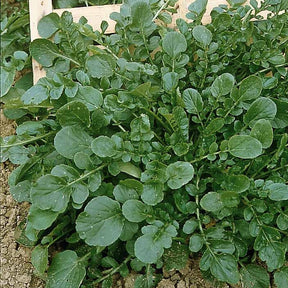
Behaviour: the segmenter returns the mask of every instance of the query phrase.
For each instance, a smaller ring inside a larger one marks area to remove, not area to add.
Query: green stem
[[[120,270],[122,266],[128,262],[132,257],[131,255],[129,256],[117,267],[112,270],[111,271],[110,273],[97,280],[92,283],[93,285],[93,283],[97,284],[95,283],[100,283],[114,274]]]
[[[18,146],[20,146],[32,143],[36,141],[50,136],[51,135],[52,135],[56,133],[56,131],[52,131],[50,132],[39,136],[33,137],[27,140],[24,140],[20,142],[4,145],[1,145],[0,147],[1,149],[13,147]]]
[[[153,18],[152,21],[155,21],[161,12],[162,10],[166,8],[167,5],[168,7],[169,1],[168,1],[164,3],[156,13]]]

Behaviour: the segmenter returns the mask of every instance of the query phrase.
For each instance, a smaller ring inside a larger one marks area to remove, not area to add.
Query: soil
[[[9,192],[8,181],[8,176],[14,167],[10,162],[1,163],[1,175],[0,179],[1,187],[1,192],[0,196],[1,204],[0,218],[1,256],[1,265],[0,288],[44,288],[44,283],[33,275],[33,268],[30,261],[31,253],[31,249],[19,245],[15,240],[14,234],[16,228],[26,217],[29,207],[29,203],[17,203],[12,197]],[[157,288],[216,288],[213,284],[207,282],[202,278],[201,273],[198,267],[198,259],[190,259],[186,267],[179,271],[163,272],[163,280],[158,284]],[[7,136],[13,134],[15,130],[15,126],[14,122],[7,120],[1,112],[0,117],[0,136]],[[131,274],[130,276],[124,279],[116,280],[112,288],[134,288],[135,274]]]

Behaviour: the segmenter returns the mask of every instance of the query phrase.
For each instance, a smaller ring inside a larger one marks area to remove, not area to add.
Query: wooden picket
[[[71,12],[74,20],[76,22],[83,16],[87,18],[88,22],[95,30],[100,28],[101,22],[105,19],[108,23],[108,28],[106,33],[109,34],[114,32],[115,22],[108,17],[113,12],[120,12],[120,5],[112,5],[94,6],[74,8],[62,9],[53,9],[52,0],[29,0],[30,19],[31,41],[40,37],[38,33],[37,26],[39,21],[43,16],[47,15],[52,12],[56,13],[60,15],[65,11]],[[189,4],[193,2],[193,0],[179,0],[177,6],[177,13],[173,15],[173,24],[177,18],[185,18],[186,13],[188,12],[188,8]],[[213,8],[221,4],[227,4],[227,0],[208,0],[207,10],[203,18],[203,23],[205,24],[210,22],[210,13]],[[33,58],[32,62],[33,72],[33,80],[35,84],[40,78],[45,77],[45,71]],[[256,0],[259,2],[261,0]]]

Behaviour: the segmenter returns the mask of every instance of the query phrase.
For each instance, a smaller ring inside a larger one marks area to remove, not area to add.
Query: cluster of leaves
[[[8,1],[1,1],[1,21],[0,25],[1,39],[1,89],[0,96],[5,95],[11,88],[16,76],[19,78],[18,73],[24,69],[30,69],[31,63],[29,55],[29,45],[30,41],[29,32],[29,26],[28,1],[18,1],[12,4]],[[16,85],[19,87],[29,87],[32,83],[32,74],[28,74]],[[10,10],[12,5],[12,11]]]
[[[53,6],[56,8],[65,8],[83,6],[83,5],[86,6],[92,5],[91,6],[97,5],[118,4],[122,4],[123,2],[123,0],[53,0]]]
[[[16,135],[1,139],[1,160],[19,164],[8,179],[12,195],[18,201],[28,201],[32,204],[18,241],[23,244],[33,246],[32,261],[38,275],[47,279],[47,287],[90,287],[101,282],[104,288],[112,286],[112,275],[118,271],[124,278],[131,269],[139,273],[134,287],[154,287],[159,279],[155,269],[179,269],[185,265],[190,253],[201,254],[200,268],[206,278],[234,284],[241,281],[244,287],[270,287],[270,275],[278,288],[286,288],[288,284],[287,252],[288,244],[288,144],[288,83],[287,79],[288,3],[284,0],[266,0],[258,7],[256,1],[251,0],[249,5],[241,6],[241,1],[229,1],[232,6],[222,5],[211,12],[212,22],[207,25],[200,24],[208,1],[197,0],[189,6],[188,20],[177,19],[177,31],[167,27],[171,19],[163,5],[156,11],[148,0],[128,0],[121,8],[120,13],[111,13],[111,18],[117,22],[115,35],[104,35],[108,23],[102,22],[102,31],[93,31],[84,18],[73,24],[71,13],[65,13],[60,17],[55,14],[46,15],[39,23],[39,33],[44,39],[33,40],[30,47],[31,55],[47,69],[47,76],[27,90],[13,88],[1,99],[5,104],[5,115],[17,121]],[[48,249],[58,242],[64,251],[57,254],[48,266]],[[271,11],[265,21],[259,13],[266,10]]]

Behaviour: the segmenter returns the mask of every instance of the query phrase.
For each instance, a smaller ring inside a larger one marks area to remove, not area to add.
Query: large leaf
[[[229,151],[233,156],[244,159],[252,159],[258,157],[262,152],[262,144],[256,139],[250,136],[246,135],[236,135],[231,137],[228,143]]]
[[[269,194],[269,198],[274,201],[283,201],[288,200],[288,185],[284,183],[277,183],[269,182],[265,184],[264,188]]]
[[[43,275],[45,272],[48,266],[48,246],[44,246],[38,245],[33,250],[31,254],[31,261],[36,271],[36,274],[41,275]]]
[[[189,13],[188,13],[186,17],[189,19],[195,20],[196,18],[205,13],[208,0],[196,0],[188,6]]]
[[[56,45],[50,41],[45,39],[35,39],[30,45],[30,51],[32,56],[37,62],[46,67],[48,67],[52,66],[55,59],[59,57],[64,57]]]
[[[10,89],[12,86],[14,80],[15,74],[15,70],[8,70],[1,66],[1,76],[0,83],[1,87],[0,96],[1,97],[7,94]]]
[[[108,55],[93,55],[87,59],[86,66],[88,72],[92,77],[96,78],[109,77],[113,75],[114,73],[115,64],[112,58]]]
[[[134,200],[132,199],[127,201],[123,204],[122,209],[123,214],[128,221],[133,222],[140,222],[144,221],[147,217],[151,216],[152,212],[151,214],[152,210],[151,207],[138,200]]]
[[[47,88],[42,85],[39,84],[39,85],[36,84],[30,88],[22,95],[21,100],[22,100],[24,104],[28,105],[31,104],[36,104],[36,105],[41,103],[49,97],[49,92]]]
[[[63,106],[57,111],[56,116],[59,122],[62,127],[67,126],[78,125],[89,126],[90,124],[90,114],[88,109],[82,102],[76,101],[72,101],[74,102],[70,102]]]
[[[274,274],[274,279],[275,283],[277,286],[277,288],[284,288],[288,287],[288,267],[283,267],[280,271],[276,271]]]
[[[179,57],[180,53],[185,52],[187,48],[187,43],[185,37],[181,33],[174,31],[173,32],[169,32],[165,35],[163,39],[162,46],[163,50],[172,58],[175,59],[178,55]]]
[[[200,25],[198,25],[194,27],[192,31],[193,36],[197,42],[198,41],[202,46],[206,47],[211,43],[212,39],[212,35],[211,31],[204,26]]]
[[[235,256],[222,254],[218,255],[214,254],[214,257],[212,258],[210,270],[213,276],[220,280],[221,281],[233,284],[237,283],[239,281],[240,277],[237,266],[238,266],[237,262],[234,257]]]
[[[171,164],[167,167],[166,174],[168,180],[167,185],[172,189],[178,189],[191,181],[194,175],[194,169],[193,167],[190,163],[186,162],[178,161],[176,162]]]
[[[250,185],[250,180],[247,176],[243,175],[229,175],[225,180],[222,185],[221,185],[223,189],[225,189],[229,191],[233,191],[239,193],[241,193],[249,189]]]
[[[85,104],[89,111],[93,111],[99,108],[103,103],[103,97],[100,91],[90,86],[80,86],[76,95],[74,99],[75,100],[82,102],[84,104]]]
[[[261,93],[262,89],[262,80],[257,76],[256,76],[253,75],[248,77],[243,80],[242,81],[239,88],[240,100],[242,101],[246,101],[258,98]]]
[[[58,177],[51,175],[44,175],[37,180],[36,184],[32,187],[31,191],[31,195],[32,203],[38,207],[43,210],[62,211],[66,209],[72,192],[71,188],[63,178]]]
[[[116,146],[115,142],[110,138],[106,136],[99,136],[92,141],[91,146],[92,150],[97,156],[102,157],[112,157],[117,153]]]
[[[60,27],[60,18],[58,14],[54,13],[49,13],[51,14],[47,15],[40,19],[37,26],[39,34],[42,38],[48,38],[52,36]]]
[[[277,112],[277,107],[276,105],[271,99],[263,97],[260,97],[252,103],[248,110],[243,119],[245,124],[250,125],[248,126],[253,126],[259,119],[272,120],[274,119]]]
[[[242,268],[240,271],[242,282],[245,288],[269,288],[270,286],[270,280],[269,275],[263,267],[256,265],[251,264]]]
[[[200,94],[197,90],[191,88],[187,88],[189,89],[184,90],[183,95],[183,99],[185,107],[188,113],[195,114],[199,114],[203,109],[203,102],[202,98]]]
[[[68,126],[63,128],[55,135],[54,142],[55,148],[59,154],[69,159],[73,159],[74,155],[78,152],[82,152],[82,151],[88,154],[91,153],[90,147],[92,139],[81,127],[77,126]]]
[[[51,265],[48,270],[48,277],[46,285],[46,288],[79,288],[86,274],[86,270],[84,261],[80,258],[79,258],[75,252],[70,250],[66,250],[66,251],[58,253],[53,259]]]
[[[159,227],[152,225],[142,227],[142,232],[144,235],[138,238],[135,243],[135,254],[137,258],[141,261],[145,263],[156,263],[158,259],[162,256],[164,252],[164,248],[170,248],[172,244],[172,237],[175,237],[177,234],[176,228],[172,225],[170,225],[165,228],[162,226]]]
[[[261,119],[257,121],[252,128],[251,133],[250,135],[260,141],[264,149],[268,148],[272,145],[273,139],[273,131],[272,126],[269,120]]]
[[[79,234],[80,238],[84,240],[88,245],[95,246],[108,246],[115,242],[120,236],[123,228],[125,219],[122,215],[119,203],[111,199],[106,196],[100,196],[93,199],[89,202],[85,208],[84,212],[80,213],[76,221],[76,229]]]
[[[220,97],[218,96],[226,95],[230,93],[234,85],[235,80],[234,76],[228,73],[223,73],[225,74],[222,74],[215,79],[211,87],[211,92],[214,97]]]

